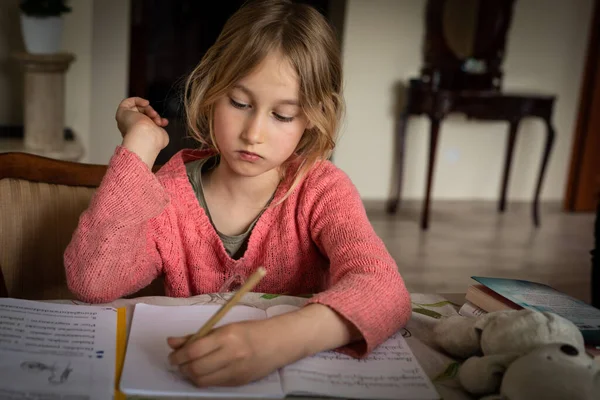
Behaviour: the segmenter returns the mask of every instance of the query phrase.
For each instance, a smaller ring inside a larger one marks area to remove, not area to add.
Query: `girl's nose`
[[[247,124],[242,134],[243,139],[250,144],[259,144],[263,143],[265,138],[264,129],[264,119],[256,113],[253,113],[249,119]]]

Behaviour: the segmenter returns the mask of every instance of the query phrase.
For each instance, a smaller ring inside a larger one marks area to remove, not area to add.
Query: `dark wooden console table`
[[[546,141],[534,193],[532,208],[532,216],[535,226],[539,226],[539,198],[543,181],[554,140],[555,132],[551,121],[555,97],[545,95],[513,94],[494,91],[472,91],[432,90],[419,80],[412,80],[408,90],[407,102],[399,120],[396,141],[396,151],[398,180],[395,195],[388,203],[388,212],[395,213],[400,199],[402,185],[404,150],[407,126],[410,116],[426,114],[429,118],[431,123],[426,189],[421,220],[421,227],[426,230],[429,225],[430,204],[441,122],[449,113],[463,113],[469,118],[491,121],[507,121],[509,127],[507,144],[499,205],[499,211],[503,212],[506,208],[507,189],[517,133],[520,121],[527,117],[537,117],[543,120],[546,126]]]

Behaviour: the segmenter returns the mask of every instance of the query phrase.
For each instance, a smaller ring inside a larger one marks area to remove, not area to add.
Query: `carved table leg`
[[[396,213],[400,200],[403,181],[403,173],[406,132],[406,127],[410,116],[408,110],[408,105],[400,115],[397,127],[395,152],[397,172],[397,178],[394,196],[388,201],[387,210],[388,213],[392,214]]]
[[[519,125],[520,121],[519,120],[515,121],[511,121],[509,124],[509,132],[506,151],[505,158],[504,169],[502,181],[501,194],[498,208],[499,212],[504,212],[506,208],[506,196],[513,156],[515,143]]]
[[[437,149],[440,124],[440,119],[438,118],[431,117],[430,138],[429,155],[427,177],[427,181],[426,190],[422,213],[421,226],[422,230],[427,230],[429,226],[429,215],[431,194]]]
[[[544,119],[545,125],[546,123],[547,133],[546,142],[541,164],[534,196],[533,207],[533,221],[535,226],[538,227],[539,225],[539,198],[544,177],[547,165],[552,148],[554,143],[555,131],[549,119]]]

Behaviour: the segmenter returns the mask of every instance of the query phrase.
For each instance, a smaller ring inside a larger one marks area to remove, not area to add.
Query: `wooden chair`
[[[56,160],[24,153],[0,153],[0,296],[30,299],[71,299],[75,296],[69,291],[66,282],[63,260],[63,254],[77,225],[81,213],[87,208],[93,194],[104,176],[107,166],[86,164]],[[162,279],[158,279],[148,287],[131,296],[154,295],[163,295]]]

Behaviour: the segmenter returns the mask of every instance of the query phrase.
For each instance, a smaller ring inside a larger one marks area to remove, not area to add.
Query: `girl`
[[[332,31],[323,17],[313,8],[283,0],[266,0],[244,5],[227,23],[218,39],[187,80],[185,101],[187,120],[191,133],[201,144],[201,150],[181,150],[154,175],[151,170],[159,151],[167,145],[166,120],[160,117],[145,99],[131,98],[122,101],[115,116],[124,140],[112,157],[106,174],[89,207],[83,215],[64,256],[69,287],[79,298],[91,302],[108,302],[143,288],[160,275],[164,275],[167,296],[180,297],[236,289],[258,266],[265,266],[267,274],[254,291],[294,295],[315,293],[304,308],[268,320],[228,324],[186,347],[179,348],[185,338],[168,338],[168,343],[174,350],[168,359],[198,386],[237,385],[261,378],[278,368],[319,351],[338,348],[356,357],[364,356],[407,322],[411,312],[410,298],[393,259],[371,227],[358,193],[347,176],[326,159],[331,153],[343,105],[340,56]]]

